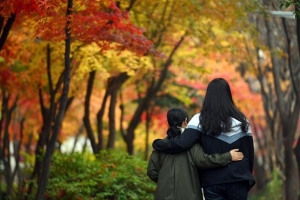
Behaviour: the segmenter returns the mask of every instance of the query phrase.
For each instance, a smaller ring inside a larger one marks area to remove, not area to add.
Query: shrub
[[[252,200],[266,200],[270,199],[275,200],[279,200],[283,199],[283,194],[282,196],[283,188],[283,181],[280,179],[278,170],[274,170],[272,173],[272,175],[271,179],[267,185],[257,194],[254,195],[249,198]]]
[[[267,196],[272,199],[283,199],[282,194],[283,182],[280,178],[277,170],[274,170],[272,173],[272,181],[269,182],[267,186],[267,190],[268,192]]]
[[[147,177],[146,172],[147,162],[123,152],[112,151],[101,151],[98,155],[94,156],[93,154],[87,153],[59,154],[55,154],[52,161],[50,176],[48,184],[46,196],[50,199],[59,199],[63,200],[76,199],[107,199],[116,200],[153,199],[156,185]]]

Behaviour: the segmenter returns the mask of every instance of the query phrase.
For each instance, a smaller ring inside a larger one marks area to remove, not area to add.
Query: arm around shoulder
[[[201,145],[198,143],[189,151],[191,151],[192,157],[194,161],[196,166],[199,168],[204,169],[217,167],[221,167],[226,165],[231,162],[232,158],[231,159],[231,154],[228,152],[221,154],[206,154],[203,149]]]
[[[196,143],[199,141],[200,137],[200,131],[195,129],[189,128],[188,128],[179,136],[175,138],[169,139],[158,139],[154,140],[153,145],[152,143],[153,148],[159,151],[171,154],[173,154],[181,152],[190,148]]]

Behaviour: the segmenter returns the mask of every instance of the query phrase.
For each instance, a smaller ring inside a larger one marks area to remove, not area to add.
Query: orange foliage
[[[129,13],[118,8],[113,0],[98,0],[94,1],[78,0],[73,0],[74,3],[71,16],[66,17],[67,0],[4,0],[0,2],[0,14],[4,19],[4,25],[11,14],[16,14],[16,19],[0,55],[6,61],[0,63],[0,84],[5,85],[10,93],[19,95],[19,100],[17,106],[21,116],[25,118],[24,136],[26,136],[23,141],[26,143],[30,134],[34,137],[33,142],[38,138],[38,133],[43,123],[40,110],[37,91],[38,87],[42,88],[46,88],[45,67],[46,62],[42,55],[45,50],[38,47],[42,40],[49,40],[55,42],[60,41],[65,39],[65,27],[68,20],[70,23],[70,32],[72,36],[72,40],[78,40],[87,43],[97,43],[102,50],[111,49],[122,50],[127,49],[141,55],[152,53],[157,53],[152,49],[153,43],[143,36],[143,30],[133,25],[129,19]],[[70,132],[74,133],[78,127],[73,124],[80,124],[81,120],[71,114],[69,122],[73,123],[72,129],[62,129],[62,133],[59,139],[64,140]],[[14,132],[19,134],[17,130],[19,127],[19,121],[15,120],[12,125]],[[20,62],[20,72],[12,69],[15,62]],[[47,105],[49,96],[44,94],[44,98]],[[36,58],[38,54],[42,57]],[[64,127],[68,127],[65,122]],[[55,60],[52,56],[52,62]]]
[[[220,77],[225,79],[229,82],[232,92],[232,94],[236,104],[246,116],[249,120],[252,119],[257,120],[256,124],[257,123],[264,126],[264,120],[260,120],[264,118],[264,112],[262,103],[262,99],[260,93],[256,93],[250,90],[250,88],[248,84],[238,71],[236,64],[231,63],[227,61],[224,55],[220,55],[216,53],[210,55],[205,58],[199,57],[197,62],[205,67],[209,72],[202,77],[197,80],[195,79],[188,79],[181,76],[176,78],[176,82],[185,85],[192,87],[197,90],[200,95],[204,96],[208,82],[215,78]],[[199,104],[199,109],[200,111],[202,102],[198,102]]]
[[[129,15],[127,11],[122,11],[118,8],[113,0],[86,1],[82,0],[74,1],[72,13],[70,16],[66,16],[66,12],[67,0],[26,0],[22,1],[18,0],[5,0],[0,2],[0,7],[5,8],[6,9],[1,9],[0,14],[6,18],[8,18],[13,13],[17,15],[15,26],[24,23],[24,19],[28,19],[28,16],[32,21],[36,21],[35,26],[35,35],[36,37],[52,41],[60,41],[65,39],[65,27],[68,20],[70,23],[70,32],[74,40],[78,40],[87,43],[95,42],[100,46],[102,50],[111,49],[123,50],[126,49],[133,51],[141,55],[149,53],[155,53],[152,47],[153,45],[151,41],[144,37],[142,29],[135,26],[129,21]]]

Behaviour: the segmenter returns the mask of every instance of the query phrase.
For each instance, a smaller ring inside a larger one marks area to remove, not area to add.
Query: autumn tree
[[[1,142],[0,146],[1,152],[1,164],[2,162],[4,166],[5,176],[5,181],[7,185],[7,194],[11,194],[13,189],[12,187],[13,183],[12,170],[10,159],[11,159],[10,142],[10,133],[9,129],[11,122],[12,124],[13,112],[15,111],[17,104],[18,100],[18,96],[14,95],[13,95],[7,91],[7,87],[11,87],[14,83],[11,79],[15,79],[14,73],[9,70],[1,70],[1,88],[2,104],[1,111],[0,130],[1,130],[0,134]]]
[[[229,32],[235,30],[230,25],[232,17],[227,19],[226,23],[217,20],[222,18],[221,14],[215,17],[213,9],[220,8],[225,16],[231,13],[227,10],[223,10],[215,4],[204,4],[208,9],[203,11],[198,4],[194,4],[190,2],[186,4],[193,11],[191,17],[187,19],[179,16],[188,16],[189,10],[181,10],[182,6],[184,2],[169,1],[165,2],[151,2],[151,4],[140,1],[119,1],[118,6],[123,10],[130,12],[139,26],[147,28],[145,32],[149,38],[155,42],[155,45],[166,57],[155,58],[151,58],[150,62],[151,68],[144,68],[145,62],[141,60],[133,64],[125,57],[121,63],[112,58],[106,57],[106,61],[102,62],[103,66],[110,75],[107,79],[105,91],[100,108],[97,113],[97,127],[95,128],[91,122],[91,109],[90,105],[92,95],[95,91],[94,85],[98,69],[91,68],[86,92],[84,123],[95,154],[104,148],[110,148],[114,147],[114,141],[116,136],[117,124],[121,126],[119,129],[123,138],[127,145],[128,152],[133,153],[135,131],[140,124],[142,115],[149,110],[153,100],[159,97],[158,93],[161,92],[161,88],[169,74],[170,67],[175,66],[184,66],[186,73],[192,73],[197,75],[192,78],[198,78],[204,70],[200,67],[193,63],[193,57],[202,51],[206,52],[219,50],[223,48],[229,48],[226,36],[222,39],[220,43],[214,43],[206,42],[212,34],[215,38],[219,34],[221,28],[226,28]],[[114,116],[117,111],[116,106],[118,106],[116,99],[118,94],[121,97],[126,88],[135,88],[136,91],[131,102],[126,106],[121,98],[117,101],[121,103],[121,122],[116,121]],[[105,137],[103,137],[105,112],[107,103],[109,103],[108,116],[108,126],[109,132],[107,144],[104,146]],[[94,56],[89,59],[89,63],[98,63],[104,59],[98,56]],[[243,10],[246,6],[241,8],[241,12],[235,12],[237,16],[242,16]],[[147,13],[139,12],[150,6],[151,8]],[[125,116],[127,121],[130,114],[132,118],[127,122],[123,121]],[[133,68],[136,68],[132,74],[127,72]],[[206,16],[210,16],[211,20],[206,20]],[[176,55],[183,46],[187,46]],[[127,65],[127,67],[121,68],[117,66]],[[130,112],[125,108],[130,106]],[[131,108],[135,109],[134,115]],[[97,130],[97,136],[93,133]],[[191,51],[192,48],[199,49]],[[247,1],[244,5],[249,5]],[[203,27],[200,31],[198,27]],[[185,59],[182,58],[184,53]],[[241,22],[241,27],[244,26]],[[184,96],[182,91],[181,96]],[[109,69],[114,66],[112,70]]]
[[[19,21],[29,19],[34,19],[38,21],[36,32],[36,36],[43,40],[50,40],[54,42],[65,40],[64,65],[62,80],[62,86],[54,89],[62,89],[60,100],[57,110],[50,106],[49,112],[50,120],[54,122],[53,128],[46,124],[46,132],[42,132],[41,138],[41,146],[46,145],[45,155],[43,159],[42,171],[38,181],[38,190],[36,195],[36,199],[43,199],[46,186],[49,174],[51,157],[53,153],[67,105],[70,79],[71,59],[70,55],[71,49],[71,40],[78,40],[86,44],[95,43],[100,47],[102,51],[108,49],[122,50],[127,49],[142,54],[151,51],[152,43],[145,38],[141,30],[131,24],[126,13],[119,10],[111,0],[97,2],[75,1],[73,6],[73,1],[69,0],[66,5],[65,1],[54,2],[50,1],[35,1],[19,3],[21,1],[1,1],[6,14],[8,13],[8,17],[13,14],[19,12],[26,15],[20,15]],[[51,61],[50,56],[52,51],[48,45],[47,52],[48,68],[50,68]],[[56,93],[51,93],[53,97]],[[53,86],[50,82],[50,88]],[[51,81],[51,78],[47,80]]]
[[[244,33],[240,31],[249,25],[245,23],[247,12],[253,7],[250,1],[244,1],[239,3],[228,1],[179,1],[169,0],[165,1],[121,0],[116,2],[108,0],[92,1],[68,0],[54,1],[34,0],[28,1],[1,1],[10,7],[9,13],[17,13],[10,33],[2,50],[1,55],[7,63],[10,58],[20,62],[32,70],[32,77],[26,76],[36,85],[32,86],[27,82],[35,91],[29,94],[36,97],[35,101],[41,114],[34,117],[41,121],[36,152],[41,155],[45,153],[44,159],[40,163],[36,162],[39,184],[37,199],[43,199],[46,185],[49,172],[51,157],[62,131],[61,127],[64,117],[71,111],[67,109],[82,100],[72,93],[77,90],[81,97],[84,96],[83,122],[94,153],[98,153],[102,148],[114,148],[118,132],[127,145],[127,151],[131,154],[135,153],[134,142],[138,132],[144,132],[140,129],[142,122],[146,122],[145,129],[149,137],[151,125],[155,118],[161,119],[163,109],[166,105],[161,101],[172,99],[178,100],[177,105],[182,103],[186,105],[196,104],[195,113],[199,108],[200,97],[194,94],[195,90],[202,90],[198,83],[204,81],[203,74],[215,72],[207,66],[220,64],[212,60],[220,61],[222,56],[226,57],[230,63],[234,63],[243,47]],[[20,44],[20,49],[10,47],[13,34],[18,36],[22,30],[29,35],[23,40],[29,40],[40,45],[39,50],[33,47],[26,49]],[[22,59],[15,57],[30,51],[30,59],[26,62]],[[158,57],[152,56],[156,54],[151,43],[144,35],[154,42],[154,47],[163,53]],[[229,65],[220,65],[220,69],[228,69]],[[30,29],[31,33],[24,31],[21,27]],[[16,97],[18,93],[12,91],[12,97]],[[11,100],[8,109],[14,108]],[[40,76],[41,82],[35,78]],[[37,61],[34,56],[40,56]],[[241,103],[242,107],[249,108]],[[106,139],[105,132],[109,133]],[[141,28],[137,28],[132,22]]]
[[[157,95],[161,91],[162,87],[167,87],[164,83],[171,66],[182,67],[182,71],[188,70],[190,73],[193,66],[192,62],[184,62],[185,59],[189,58],[189,61],[198,54],[205,53],[212,51],[217,51],[225,47],[220,43],[212,42],[216,33],[215,30],[223,29],[229,32],[235,30],[230,24],[237,19],[240,26],[243,27],[243,13],[246,8],[251,8],[249,2],[244,2],[245,7],[242,6],[236,7],[237,5],[228,1],[210,2],[170,1],[161,2],[155,1],[148,2],[146,1],[134,1],[131,11],[137,24],[146,28],[146,36],[151,39],[160,52],[164,53],[165,59],[152,59],[153,73],[144,72],[140,79],[136,80],[135,84],[141,88],[140,95],[137,100],[137,105],[131,119],[128,123],[121,123],[121,132],[127,145],[127,151],[132,154],[134,152],[133,143],[135,136],[135,131],[140,123],[141,117],[145,111],[149,108],[150,103]],[[198,65],[193,72],[196,79],[200,77],[202,69]],[[121,1],[121,7],[128,5],[128,1]],[[126,106],[122,105],[121,108],[125,108],[122,112],[126,114]],[[233,13],[229,10],[234,9]],[[236,16],[230,15],[234,13]],[[226,19],[224,21],[219,19]],[[185,57],[181,56],[183,53]]]
[[[1,85],[1,95],[2,99],[1,104],[2,111],[1,126],[0,130],[1,134],[1,141],[0,148],[2,153],[1,157],[2,163],[5,163],[4,168],[7,186],[7,193],[11,194],[13,185],[15,180],[22,180],[22,174],[19,167],[19,161],[21,158],[21,151],[23,148],[25,152],[30,152],[30,144],[33,137],[33,131],[40,125],[32,125],[31,117],[35,118],[37,123],[40,123],[38,115],[31,111],[36,110],[35,104],[39,103],[35,99],[31,89],[33,88],[27,86],[30,84],[29,78],[29,74],[27,70],[27,66],[23,65],[26,60],[30,59],[30,53],[17,54],[23,49],[21,47],[26,48],[26,45],[22,41],[25,36],[21,34],[16,37],[9,37],[6,43],[10,47],[4,49],[1,53],[1,79],[0,77]],[[16,165],[13,169],[13,160],[16,160]],[[11,150],[10,146],[14,146],[13,150]]]
[[[298,137],[296,133],[299,117],[300,106],[299,83],[299,55],[292,52],[298,51],[296,26],[296,20],[291,20],[262,13],[263,14],[252,16],[253,22],[256,25],[259,35],[255,38],[254,47],[250,47],[252,55],[256,55],[256,60],[253,64],[256,68],[255,72],[260,84],[261,91],[263,99],[266,116],[266,120],[270,133],[271,139],[268,144],[272,150],[270,159],[271,167],[275,169],[283,170],[284,177],[281,178],[285,180],[284,195],[286,199],[298,199],[299,183],[298,169],[294,152],[294,148]],[[266,10],[279,10],[277,3],[270,1],[262,1],[262,4]]]

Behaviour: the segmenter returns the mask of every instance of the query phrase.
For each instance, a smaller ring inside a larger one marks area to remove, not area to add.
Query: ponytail
[[[181,131],[179,127],[177,126],[171,126],[173,127],[169,127],[167,131],[167,134],[169,138],[173,138],[180,135],[181,133]]]

